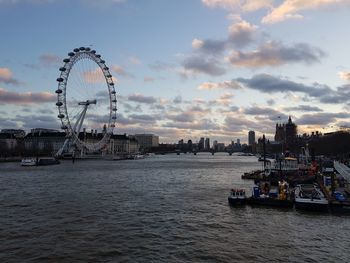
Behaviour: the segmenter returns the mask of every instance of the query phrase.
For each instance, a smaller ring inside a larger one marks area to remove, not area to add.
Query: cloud
[[[182,98],[179,94],[179,96],[177,96],[173,99],[173,103],[178,104],[182,103]]]
[[[141,64],[141,60],[138,58],[134,56],[130,56],[129,59],[128,58],[130,64],[137,65]]]
[[[213,55],[217,55],[225,51],[227,48],[232,47],[242,48],[254,41],[256,33],[258,27],[249,23],[249,22],[242,20],[239,16],[238,22],[231,24],[228,29],[229,33],[227,38],[223,40],[217,40],[209,39],[203,40],[195,38],[192,42],[192,48],[197,51],[204,53]]]
[[[260,91],[264,93],[273,94],[279,92],[288,94],[290,92],[297,92],[302,93],[312,98],[316,98],[323,103],[334,104],[345,103],[350,101],[350,84],[337,87],[335,90],[326,85],[323,85],[318,83],[314,83],[311,85],[307,85],[300,83],[295,82],[277,77],[267,74],[258,74],[249,79],[243,78],[238,78],[234,80],[249,88]]]
[[[242,67],[254,68],[268,66],[276,66],[284,64],[300,62],[307,64],[312,64],[318,62],[325,56],[325,52],[320,49],[316,47],[313,47],[305,43],[298,43],[291,46],[286,46],[280,42],[276,41],[272,41],[266,43],[258,48],[257,50],[249,52],[234,51],[226,58],[233,66]]]
[[[299,19],[304,17],[298,13],[300,12],[298,11],[314,9],[329,6],[339,7],[350,4],[348,0],[309,0],[305,1],[301,0],[285,0],[282,4],[272,9],[269,14],[262,18],[262,23],[269,24],[280,22],[289,19]]]
[[[316,106],[302,105],[298,105],[300,106],[292,107],[285,107],[284,110],[287,111],[295,111],[312,112],[320,112],[324,111],[320,108]]]
[[[22,128],[27,129],[37,128],[58,129],[61,127],[60,122],[57,118],[50,115],[25,115],[27,116],[21,115],[17,115],[15,119],[12,121],[21,122],[22,124]]]
[[[236,79],[239,83],[244,84],[246,87],[266,93],[272,94],[278,92],[286,93],[289,92],[299,92],[304,93],[312,97],[321,98],[328,95],[332,94],[333,90],[328,87],[324,85],[320,85],[315,82],[313,86],[309,86],[299,83],[265,74],[257,74],[259,75],[254,75],[251,79],[239,78]]]
[[[300,125],[317,125],[326,126],[329,124],[336,122],[337,119],[346,119],[350,117],[350,114],[346,113],[317,113],[313,114],[305,114],[301,116],[301,117],[297,119],[297,123]]]
[[[218,61],[214,58],[206,58],[202,56],[197,55],[193,55],[189,57],[188,57],[184,60],[182,64],[184,68],[184,69],[189,72],[185,72],[185,74],[191,73],[194,74],[202,73],[203,74],[207,74],[213,76],[218,76],[222,75],[226,73],[226,70],[220,66]]]
[[[219,7],[222,8],[229,10],[234,10],[246,12],[250,12],[265,8],[271,7],[271,2],[272,4],[273,0],[202,0],[202,3],[207,6],[213,8]]]
[[[132,78],[135,76],[132,73],[125,71],[125,69],[119,65],[112,65],[111,68],[112,71],[121,76]]]
[[[13,4],[25,3],[32,4],[43,4],[52,3],[56,1],[54,0],[0,0],[0,4],[4,4],[8,5]]]
[[[201,40],[196,38],[192,40],[192,48],[199,51],[210,54],[217,54],[222,52],[226,49],[227,41],[225,40],[213,40],[209,39],[205,40]]]
[[[103,73],[101,69],[99,67],[92,71],[89,71],[83,72],[84,79],[87,83],[92,84],[96,84],[105,83],[106,81]]]
[[[156,80],[154,78],[146,76],[145,78],[144,76],[144,82],[153,82]]]
[[[195,130],[207,131],[212,130],[220,130],[220,126],[211,120],[209,119],[203,119],[192,122],[167,122],[161,125],[163,126],[161,127],[174,128],[180,129]]]
[[[27,92],[24,93],[12,92],[2,88],[0,88],[0,102],[3,104],[31,104],[53,102],[57,100],[57,96],[49,92],[41,92],[37,93]]]
[[[236,47],[243,47],[247,45],[252,42],[253,42],[255,33],[257,29],[257,26],[253,25],[246,21],[240,21],[240,22],[232,24],[229,28],[229,43]]]
[[[350,71],[344,71],[342,72],[338,72],[338,76],[342,79],[348,81],[350,81]]]
[[[147,65],[152,69],[158,71],[167,71],[171,70],[176,67],[174,64],[169,63],[160,61],[156,61],[155,63]]]
[[[244,114],[256,116],[263,116],[272,121],[276,121],[281,118],[282,119],[287,119],[288,117],[288,116],[281,112],[271,108],[255,106],[254,106],[244,109]]]
[[[126,98],[130,101],[142,103],[149,104],[153,104],[157,102],[158,101],[155,97],[149,96],[145,96],[139,93],[135,93],[135,94],[130,95]]]
[[[13,78],[13,74],[11,70],[7,68],[1,68],[0,66],[0,83],[16,85],[19,85],[20,83],[17,79]]]
[[[60,57],[57,56],[52,54],[44,54],[39,57],[39,62],[40,60],[41,64],[48,65],[57,65],[61,61]]]
[[[233,80],[229,81],[226,81],[217,83],[215,82],[205,82],[201,84],[197,87],[197,89],[202,90],[222,89],[240,89],[241,87],[241,86],[237,81]]]
[[[194,114],[191,112],[181,112],[183,113],[175,114],[176,115],[168,114],[167,113],[166,118],[176,122],[191,122],[195,121],[195,114]]]

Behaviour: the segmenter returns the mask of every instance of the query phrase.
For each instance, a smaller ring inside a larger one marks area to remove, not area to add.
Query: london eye
[[[60,156],[68,148],[76,150],[95,152],[101,150],[108,142],[115,126],[116,120],[117,104],[116,93],[114,85],[114,80],[105,62],[97,52],[88,47],[79,47],[68,53],[68,57],[63,60],[63,66],[59,68],[60,75],[57,79],[58,87],[56,91],[57,97],[56,105],[58,109],[58,117],[62,124],[61,128],[66,131],[66,139],[63,145],[56,155]]]

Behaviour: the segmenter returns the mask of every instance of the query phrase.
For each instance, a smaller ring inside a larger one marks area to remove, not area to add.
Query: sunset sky
[[[86,46],[97,50],[109,65],[112,75],[117,79],[118,115],[116,133],[154,133],[160,136],[160,141],[172,143],[181,139],[198,141],[201,136],[227,143],[238,138],[247,143],[248,130],[255,130],[258,137],[265,133],[268,138],[273,138],[276,122],[286,122],[290,114],[297,125],[299,134],[312,131],[330,132],[350,124],[350,0],[137,0],[0,0],[0,128],[22,128],[28,131],[37,127],[59,129],[60,123],[57,117],[56,96],[58,68],[63,65],[62,59],[76,47]]]

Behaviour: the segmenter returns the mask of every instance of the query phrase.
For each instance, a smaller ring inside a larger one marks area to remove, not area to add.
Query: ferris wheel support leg
[[[55,155],[57,157],[61,156],[69,140],[69,138],[67,138],[64,142],[63,146],[61,147]]]

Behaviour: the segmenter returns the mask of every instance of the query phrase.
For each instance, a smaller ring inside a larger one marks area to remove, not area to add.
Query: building
[[[291,116],[290,115],[287,124],[285,124],[285,139],[286,149],[289,150],[293,151],[295,150],[297,135],[297,125],[292,122]]]
[[[113,134],[110,139],[108,147],[107,154],[114,156],[126,157],[126,156],[135,154],[139,152],[139,146],[138,142],[135,137],[130,137],[125,134],[121,135],[117,135]]]
[[[255,140],[255,131],[252,131],[252,130],[248,132],[248,145],[250,146],[254,145],[256,141]]]
[[[188,150],[191,151],[193,150],[193,145],[192,140],[188,140],[187,144],[188,146]]]
[[[49,156],[55,155],[62,146],[66,138],[66,133],[55,130],[36,128],[38,129],[32,129],[31,132],[26,135],[24,139],[24,148],[27,155],[51,155]]]
[[[276,123],[276,128],[275,135],[274,140],[275,138],[275,142],[282,144],[283,148],[283,150],[295,151],[295,145],[297,137],[297,125],[292,122],[291,116],[289,116],[288,121],[287,123],[281,124]]]
[[[204,150],[205,150],[209,151],[210,149],[210,139],[208,138],[205,139]]]
[[[198,149],[199,151],[203,151],[204,150],[204,146],[205,140],[202,136],[202,138],[200,138],[200,140],[198,144]]]
[[[11,134],[15,136],[13,137],[20,138],[24,138],[25,136],[25,131],[21,129],[2,129],[0,133],[5,134]]]
[[[140,148],[140,151],[146,152],[151,150],[153,146],[154,147],[159,147],[159,136],[157,136],[153,134],[135,134],[134,137],[137,141]]]
[[[213,149],[214,151],[218,151],[218,142],[219,141],[215,140],[213,142]]]

